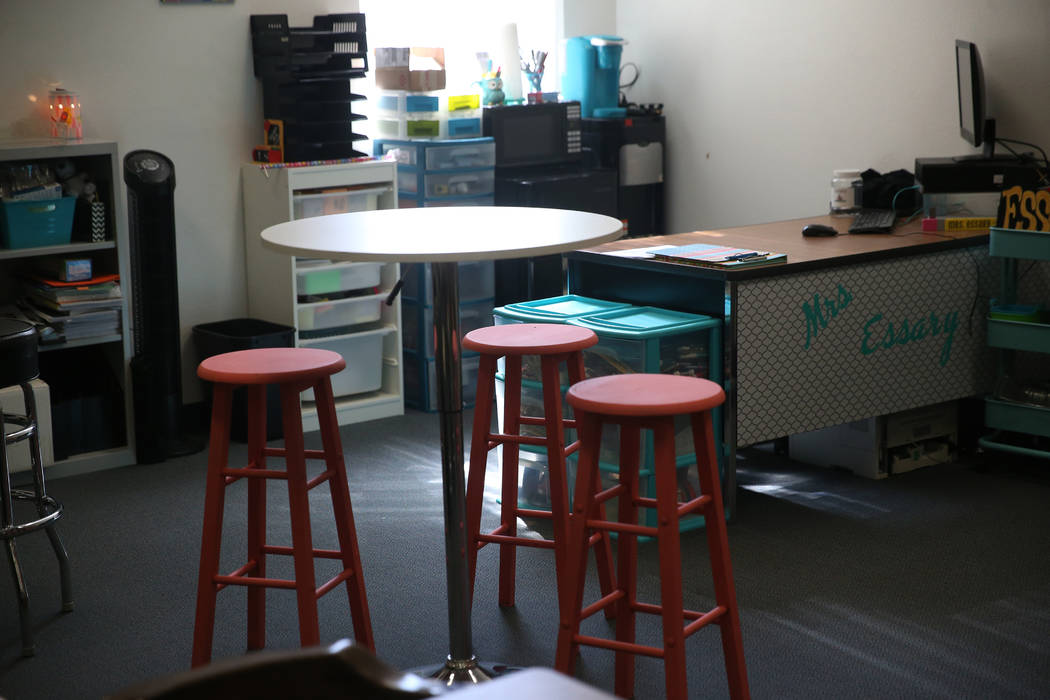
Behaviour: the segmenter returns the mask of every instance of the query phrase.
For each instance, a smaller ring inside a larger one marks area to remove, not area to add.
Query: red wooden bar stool
[[[471,588],[473,592],[478,550],[490,543],[500,544],[499,605],[514,606],[516,546],[555,549],[556,570],[561,588],[561,549],[566,533],[570,500],[566,471],[566,457],[576,451],[578,442],[565,445],[565,430],[575,428],[575,421],[563,417],[559,373],[562,363],[566,364],[570,385],[583,379],[583,362],[581,350],[597,343],[597,336],[591,329],[559,324],[507,324],[476,329],[464,336],[463,347],[480,354],[466,496]],[[518,507],[518,476],[519,448],[521,444],[545,446],[547,455],[551,511]],[[503,448],[500,526],[488,533],[480,532],[487,456],[489,451],[501,444]],[[539,356],[543,391],[544,417],[521,415],[522,358],[527,355]],[[609,537],[605,532],[592,534],[587,543],[595,548],[602,593],[612,590],[613,570]],[[503,433],[491,432],[491,417],[497,360],[505,356],[505,396]],[[546,518],[552,520],[553,540],[522,537],[517,534],[517,517]],[[521,435],[521,425],[543,426],[545,437]]]
[[[567,582],[563,588],[571,598],[561,602],[562,619],[556,654],[556,669],[570,674],[580,644],[615,650],[615,694],[624,697],[633,696],[635,653],[664,659],[667,698],[687,698],[684,638],[713,622],[720,626],[729,689],[733,699],[750,697],[729,553],[710,410],[724,402],[724,392],[717,383],[695,377],[658,374],[625,374],[590,379],[571,386],[567,395],[579,427],[581,446],[574,507],[570,516],[565,570]],[[679,519],[692,512],[704,515],[717,605],[704,613],[684,609]],[[583,608],[587,531],[593,529],[619,531],[617,589]],[[685,503],[678,503],[674,433],[674,416],[690,415],[702,495]],[[660,606],[637,601],[637,535],[657,537],[661,586]],[[619,424],[621,432],[619,484],[598,493],[592,486],[599,480],[598,456],[603,424]],[[641,497],[638,481],[640,430],[654,430],[655,498]],[[616,640],[580,635],[580,621],[611,605],[616,611]],[[635,644],[635,612],[662,615],[663,647]],[[593,520],[596,504],[618,496],[618,522]],[[657,509],[657,527],[638,525],[638,507]]]
[[[217,591],[229,585],[247,585],[247,649],[261,649],[265,642],[265,588],[295,589],[297,595],[301,646],[319,645],[317,599],[345,581],[356,642],[374,652],[374,643],[330,378],[346,366],[338,352],[309,348],[259,348],[226,353],[207,358],[199,365],[198,376],[213,383],[213,403],[192,661],[194,668],[211,660]],[[247,563],[226,576],[219,573],[225,487],[243,478],[248,478],[247,534]],[[313,549],[308,490],[328,480],[340,550]],[[266,482],[269,478],[286,481],[289,497],[292,547],[266,543]],[[248,463],[245,468],[228,467],[229,435],[233,389],[244,386],[248,418]],[[323,450],[305,450],[300,407],[300,392],[313,388],[323,445]],[[266,386],[279,384],[285,446],[281,448],[266,447]],[[266,559],[267,554],[292,555],[294,562],[294,580],[267,578]],[[314,558],[338,559],[342,562],[341,572],[319,587],[315,587]],[[324,459],[326,469],[311,480],[307,475],[306,459]],[[266,457],[284,458],[286,470],[267,468]]]

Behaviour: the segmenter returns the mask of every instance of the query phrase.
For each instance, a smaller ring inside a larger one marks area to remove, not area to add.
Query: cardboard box
[[[47,467],[54,463],[50,394],[48,385],[40,379],[31,380],[37,415],[37,428],[43,465]],[[31,464],[28,439],[7,446],[7,454],[11,473],[31,470]],[[24,415],[24,397],[20,386],[11,386],[0,389],[0,405],[8,414]],[[11,425],[7,430],[13,430],[16,426]]]
[[[381,89],[414,91],[419,92],[442,90],[446,86],[444,48],[408,47],[384,47],[375,49],[376,62],[376,86]]]

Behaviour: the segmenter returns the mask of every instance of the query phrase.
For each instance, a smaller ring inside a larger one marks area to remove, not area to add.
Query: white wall
[[[85,137],[117,141],[122,154],[139,148],[159,151],[173,160],[176,171],[176,221],[185,400],[190,403],[200,397],[190,333],[193,325],[246,315],[244,255],[239,166],[250,159],[251,148],[262,141],[261,87],[252,72],[249,14],[287,13],[292,26],[309,26],[313,15],[357,11],[357,0],[240,0],[228,5],[161,5],[159,0],[0,0],[0,130],[0,138],[32,135],[39,126],[29,94],[46,97],[49,82],[58,81],[81,95]]]
[[[882,172],[903,168],[913,172],[916,156],[950,156],[974,151],[959,137],[956,101],[954,39],[974,40],[982,54],[991,115],[997,118],[998,135],[1033,142],[1050,151],[1050,4],[1044,0],[888,0],[866,3],[839,0],[732,0],[616,0],[616,33],[629,40],[622,60],[638,63],[642,76],[627,95],[634,102],[664,102],[667,119],[668,232],[754,223],[826,212],[830,176],[833,168],[873,168]]]
[[[668,223],[673,232],[819,214],[827,208],[828,181],[833,168],[912,169],[915,156],[966,153],[956,125],[953,42],[956,37],[976,41],[983,54],[992,111],[1002,135],[1050,146],[1050,4],[1043,0],[892,0],[865,4],[840,0],[732,0],[565,0],[556,19],[564,36],[613,32],[630,40],[623,59],[640,65],[641,78],[628,94],[632,101],[664,103],[668,122]],[[81,94],[86,136],[117,141],[123,153],[141,147],[161,151],[175,162],[178,256],[185,401],[199,399],[189,338],[192,325],[244,315],[246,306],[239,168],[261,137],[261,89],[252,74],[248,14],[289,13],[292,25],[307,25],[314,14],[357,11],[357,0],[239,0],[229,5],[161,5],[158,0],[0,0],[0,138],[29,135],[37,126],[27,94],[46,95],[47,83],[58,80]]]

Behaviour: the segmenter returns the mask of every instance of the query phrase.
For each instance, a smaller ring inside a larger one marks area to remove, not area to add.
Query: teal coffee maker
[[[620,37],[605,35],[588,35],[568,38],[566,45],[565,71],[562,80],[562,99],[580,101],[582,118],[600,118],[623,117],[626,109],[618,107],[619,91],[619,73],[622,48],[627,42]]]

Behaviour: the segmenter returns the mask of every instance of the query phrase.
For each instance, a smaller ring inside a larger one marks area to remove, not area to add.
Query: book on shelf
[[[922,219],[922,230],[927,232],[940,231],[969,231],[987,229],[996,225],[996,217],[971,217],[955,216],[953,217],[927,217]]]
[[[690,244],[688,245],[656,249],[652,251],[653,258],[670,262],[693,265],[715,269],[737,269],[756,266],[783,263],[787,261],[787,254],[711,244]]]
[[[20,317],[36,326],[40,335],[40,343],[45,344],[58,343],[95,337],[119,334],[121,329],[121,320],[120,299],[115,300],[116,306],[110,301],[103,301],[107,306],[98,306],[99,302],[80,302],[88,306],[75,306],[71,309],[62,310],[48,309],[24,297],[15,304]]]
[[[58,309],[67,304],[82,303],[90,301],[107,301],[113,306],[119,306],[122,298],[118,275],[105,275],[78,282],[66,282],[37,275],[30,275],[25,278],[23,288],[27,296],[48,307]]]

